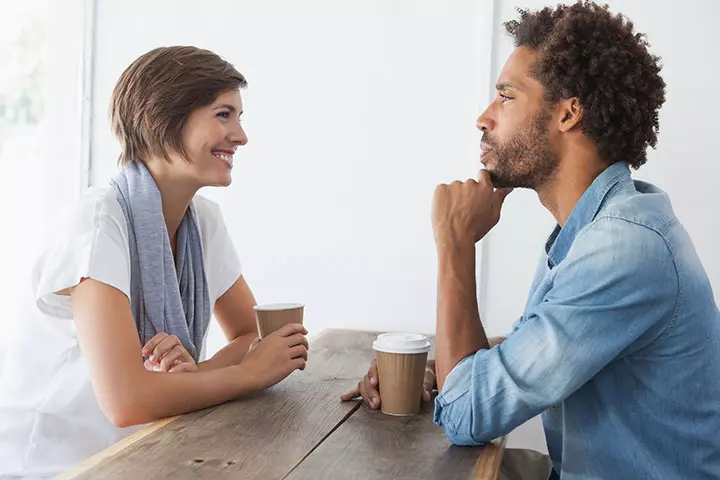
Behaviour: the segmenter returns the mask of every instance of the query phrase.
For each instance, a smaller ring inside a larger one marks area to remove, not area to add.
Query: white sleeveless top
[[[0,370],[0,479],[19,478],[50,478],[118,441],[141,427],[118,429],[100,411],[91,383],[87,365],[79,346],[72,315],[71,298],[54,293],[77,285],[82,278],[88,277],[112,286],[130,297],[130,260],[126,221],[110,185],[91,189],[71,208],[62,214],[33,270],[30,284],[23,302],[22,315],[7,345],[6,356]],[[204,265],[211,305],[234,284],[241,274],[241,265],[217,204],[197,195],[194,200],[203,248]],[[200,357],[205,355],[205,340]]]

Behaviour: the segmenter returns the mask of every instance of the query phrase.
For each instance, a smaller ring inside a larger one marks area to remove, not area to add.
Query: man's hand
[[[381,403],[381,399],[379,391],[379,384],[376,361],[373,359],[367,374],[358,384],[356,388],[341,395],[341,401],[348,401],[358,397],[361,397],[366,406],[372,409],[378,409]],[[436,377],[435,360],[429,360],[425,370],[422,394],[423,401],[428,402],[432,400],[432,391],[437,388]],[[488,341],[491,348],[505,341],[506,337],[489,337]]]
[[[435,240],[438,246],[449,243],[454,244],[458,242],[474,245],[488,233],[499,221],[501,208],[505,198],[513,189],[494,189],[487,170],[480,170],[477,181],[472,179],[465,182],[456,181],[449,185],[445,184],[438,186],[435,192],[432,213],[432,221]]]
[[[364,403],[371,409],[378,409],[381,403],[381,399],[379,391],[379,384],[376,361],[373,360],[366,376],[358,384],[356,388],[346,393],[341,395],[341,401],[348,401],[358,397],[362,397]],[[435,360],[430,360],[427,365],[425,373],[422,394],[423,401],[430,401],[432,397],[432,392],[435,387]]]

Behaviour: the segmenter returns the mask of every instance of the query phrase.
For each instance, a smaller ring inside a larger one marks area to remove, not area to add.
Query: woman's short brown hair
[[[189,160],[182,146],[181,133],[188,115],[197,108],[211,104],[220,94],[247,86],[247,80],[229,63],[211,51],[189,46],[160,47],[148,52],[137,59],[124,71],[113,90],[109,112],[112,130],[120,143],[122,150],[118,160],[120,167],[135,160],[143,160],[150,156],[157,156],[170,160],[168,150],[176,151]]]

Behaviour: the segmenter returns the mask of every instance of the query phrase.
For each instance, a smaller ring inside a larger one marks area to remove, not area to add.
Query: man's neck
[[[559,225],[564,226],[574,207],[598,175],[607,168],[608,164],[604,162],[596,155],[588,154],[583,155],[575,151],[575,155],[571,158],[562,159],[558,169],[551,179],[536,190],[543,206],[550,211]]]

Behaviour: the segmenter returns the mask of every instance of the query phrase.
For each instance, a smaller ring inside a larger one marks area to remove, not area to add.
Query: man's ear
[[[568,132],[577,126],[582,118],[583,114],[583,108],[577,97],[574,97],[569,99],[563,100],[558,103],[558,107],[560,111],[558,129],[563,133]]]

